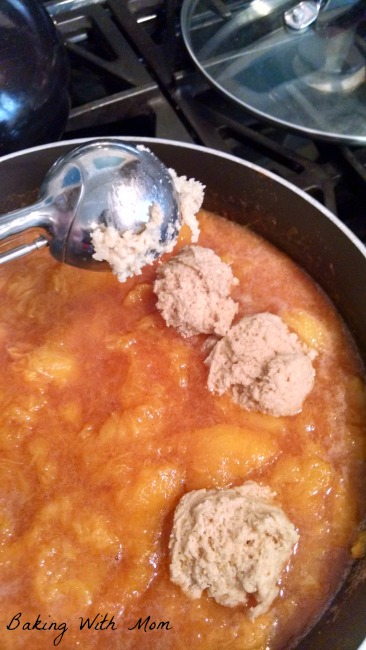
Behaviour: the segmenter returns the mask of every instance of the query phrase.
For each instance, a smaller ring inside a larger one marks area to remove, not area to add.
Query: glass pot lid
[[[366,144],[366,0],[303,0],[299,1],[273,0],[184,0],[181,17],[183,38],[190,54],[201,72],[222,92],[259,117],[310,136],[351,144]]]

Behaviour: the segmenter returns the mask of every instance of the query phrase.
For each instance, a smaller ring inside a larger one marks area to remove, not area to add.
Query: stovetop
[[[199,144],[239,156],[274,172],[310,194],[343,220],[362,240],[366,242],[366,148],[342,146],[332,142],[318,141],[259,120],[209,85],[190,59],[182,38],[180,22],[181,1],[177,0],[52,0],[45,3],[65,42],[70,64],[70,88],[71,108],[64,138],[71,139],[83,137],[114,136],[158,137]],[[222,10],[221,0],[211,0],[217,11]]]

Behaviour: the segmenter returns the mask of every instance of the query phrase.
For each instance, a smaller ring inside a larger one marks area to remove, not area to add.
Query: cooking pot
[[[63,134],[69,111],[68,83],[69,75],[68,62],[63,44],[50,17],[39,0],[2,0],[0,4],[0,155],[35,145],[57,140]]]
[[[178,173],[194,177],[206,185],[204,207],[247,225],[288,254],[314,278],[329,296],[346,322],[358,346],[361,356],[366,360],[366,249],[350,230],[323,206],[300,190],[271,173],[255,165],[232,156],[198,146],[163,140],[134,138],[134,142],[145,144],[167,165],[174,168]],[[358,650],[366,637],[366,557],[355,564],[331,605],[311,631],[295,646],[299,650]],[[16,208],[26,200],[32,200],[47,170],[58,157],[85,140],[76,140],[37,147],[0,158],[0,184],[3,190],[0,200],[0,212]]]

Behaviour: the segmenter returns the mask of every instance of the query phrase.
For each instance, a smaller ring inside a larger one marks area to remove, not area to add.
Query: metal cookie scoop
[[[48,245],[51,253],[57,260],[71,265],[88,269],[103,270],[109,267],[107,263],[94,260],[92,256],[94,252],[90,233],[98,226],[114,226],[121,234],[127,230],[139,232],[149,219],[151,206],[155,204],[160,207],[163,215],[160,243],[164,244],[176,236],[179,226],[179,213],[178,200],[170,173],[160,160],[148,149],[127,144],[115,139],[94,140],[78,147],[56,161],[47,174],[40,190],[38,202],[31,206],[0,216],[0,241],[35,227],[43,229],[47,235],[38,237],[34,242],[15,248],[0,255],[0,264],[11,260]]]

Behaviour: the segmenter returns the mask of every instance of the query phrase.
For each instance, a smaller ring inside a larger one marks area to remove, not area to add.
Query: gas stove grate
[[[360,207],[366,204],[366,148],[341,147],[336,144],[317,141],[259,120],[212,88],[194,67],[183,44],[180,29],[179,15],[181,2],[173,0],[62,0],[53,0],[45,4],[62,34],[69,54],[71,73],[70,87],[72,106],[65,136],[69,138],[122,135],[164,138],[199,144],[238,156],[272,171],[307,192],[339,217],[366,242],[366,226],[364,212]],[[223,3],[216,0],[218,12]]]

